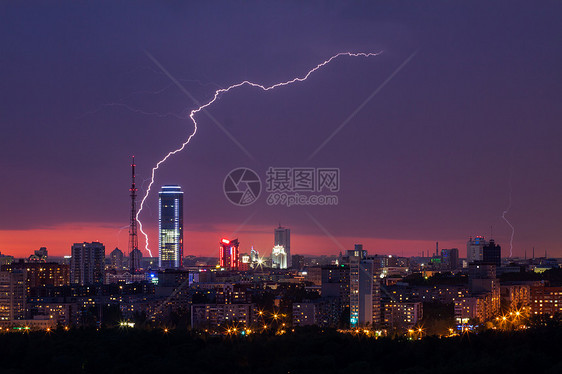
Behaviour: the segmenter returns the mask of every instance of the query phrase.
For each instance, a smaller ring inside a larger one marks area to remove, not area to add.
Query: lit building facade
[[[221,333],[227,327],[238,327],[236,328],[248,327],[256,323],[258,314],[255,304],[193,304],[191,307],[191,325],[193,329],[214,328],[222,328]]]
[[[70,278],[70,283],[74,284],[87,285],[97,283],[103,283],[104,279],[104,271],[105,249],[104,244],[97,242],[89,243],[85,242],[83,243],[77,243],[73,244],[71,251]]]
[[[272,267],[274,268],[283,269],[287,269],[288,266],[287,261],[288,257],[284,247],[280,245],[277,245],[273,247],[271,255]]]
[[[384,304],[384,325],[391,329],[397,329],[399,330],[413,328],[423,317],[423,302],[392,302],[393,301]]]
[[[543,285],[539,286],[530,286],[530,307],[531,315],[539,315],[544,314],[553,315],[556,313],[562,313],[562,287],[547,287]]]
[[[230,240],[226,239],[222,239],[220,243],[219,251],[219,255],[220,267],[229,270],[239,270],[239,243],[238,239]]]
[[[18,269],[19,270],[7,271],[0,271],[0,321],[9,321],[25,319],[27,294],[25,282],[26,278],[26,271]]]
[[[454,307],[455,319],[458,326],[466,325],[472,322],[481,323],[492,319],[499,315],[500,309],[499,292],[496,294],[490,292],[455,300]]]
[[[293,326],[303,326],[314,325],[322,327],[330,327],[335,328],[339,326],[343,314],[342,311],[342,304],[340,298],[328,297],[329,298],[323,297],[315,300],[293,303],[292,310],[292,320]]]
[[[290,249],[290,229],[279,226],[279,227],[274,230],[274,246],[282,246],[284,249],[286,255],[287,267],[292,267],[292,261]]]
[[[32,287],[33,288],[47,286],[51,286],[58,287],[70,285],[70,266],[65,264],[51,263],[39,263],[41,262],[26,263],[21,260],[8,265],[4,265],[1,267],[2,271],[11,271],[9,272],[25,270],[26,276],[26,286],[28,294]]]
[[[183,249],[183,193],[180,186],[174,185],[164,185],[159,193],[159,267],[165,269],[176,269],[182,267]]]
[[[502,310],[511,311],[529,307],[530,301],[530,284],[515,284],[511,285],[500,285],[501,303]]]
[[[362,245],[356,245],[354,251],[348,251],[349,265],[349,276],[350,284],[349,288],[350,294],[349,298],[350,312],[350,325],[352,328],[360,326],[376,326],[380,324],[380,284],[375,271],[373,260],[367,259],[367,252],[363,250]]]

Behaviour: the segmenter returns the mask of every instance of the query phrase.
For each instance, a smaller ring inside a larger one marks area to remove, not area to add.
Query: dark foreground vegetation
[[[241,338],[203,337],[186,331],[138,330],[81,330],[0,334],[0,363],[2,372],[15,373],[236,373],[467,373],[562,373],[562,327],[515,332],[489,332],[442,339],[427,337],[420,341],[381,339],[376,340],[329,331],[305,330],[282,336],[257,335]]]

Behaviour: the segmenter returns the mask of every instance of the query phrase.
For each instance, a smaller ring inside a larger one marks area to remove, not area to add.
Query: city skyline
[[[347,4],[248,4],[238,7],[222,1],[222,13],[209,4],[143,4],[134,9],[118,4],[111,13],[94,4],[78,8],[4,5],[6,17],[0,39],[9,57],[0,76],[4,84],[0,165],[6,180],[0,189],[0,252],[23,258],[42,246],[57,256],[68,255],[73,243],[99,241],[109,250],[118,247],[127,253],[127,224],[129,217],[129,157],[136,155],[138,196],[144,196],[153,166],[184,141],[194,129],[188,115],[220,89],[245,80],[271,85],[305,75],[320,63],[341,52],[374,52],[375,57],[338,57],[301,82],[267,92],[247,87],[229,92],[197,115],[200,130],[186,149],[170,158],[155,174],[155,184],[139,218],[149,236],[151,252],[158,251],[158,186],[176,182],[185,191],[184,254],[212,255],[221,237],[239,237],[242,253],[252,246],[267,253],[272,249],[270,230],[279,222],[293,230],[291,254],[336,254],[361,242],[370,252],[412,256],[431,249],[436,240],[445,248],[459,248],[461,258],[469,236],[492,236],[507,256],[514,226],[513,256],[523,257],[535,247],[537,252],[561,258],[562,187],[559,71],[562,54],[557,4],[538,6],[521,2],[516,8],[478,2],[465,9],[430,2],[424,6],[365,4],[358,8]],[[266,204],[266,180],[269,167],[334,168],[341,172],[337,206],[273,206]],[[261,179],[263,192],[252,205],[236,206],[222,192],[225,175],[240,166],[254,170]],[[146,14],[160,14],[161,20],[148,20],[145,28],[131,28],[129,22],[142,23]],[[47,32],[29,33],[22,19]],[[146,257],[144,238],[139,235],[139,248]],[[292,18],[291,26],[280,20]],[[92,21],[95,13],[103,22]]]

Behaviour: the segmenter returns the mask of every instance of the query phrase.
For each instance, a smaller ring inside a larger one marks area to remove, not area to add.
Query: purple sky
[[[373,238],[370,252],[400,252],[401,241],[445,243],[463,248],[469,235],[489,235],[490,226],[506,254],[512,230],[500,216],[508,206],[511,183],[512,205],[506,216],[515,228],[514,256],[532,248],[562,257],[562,198],[562,29],[559,23],[562,6],[559,2],[376,2],[193,2],[159,2],[100,3],[62,2],[55,6],[16,2],[1,2],[0,53],[0,166],[3,176],[0,191],[0,252],[19,254],[44,244],[57,253],[68,251],[72,242],[94,240],[64,231],[73,223],[105,229],[113,234],[101,238],[108,247],[126,246],[126,238],[116,234],[128,221],[129,156],[136,155],[139,185],[146,187],[151,168],[169,151],[180,145],[194,129],[186,114],[197,106],[144,54],[147,50],[201,103],[211,99],[215,89],[246,80],[269,85],[301,76],[328,57],[340,52],[384,52],[377,57],[359,58],[341,57],[313,74],[307,81],[266,93],[248,86],[225,94],[207,110],[252,155],[249,159],[204,112],[197,115],[199,130],[188,147],[161,167],[141,218],[148,230],[157,225],[157,191],[162,184],[179,183],[185,192],[186,253],[204,254],[216,250],[218,238],[248,220],[238,234],[242,243],[254,243],[265,250],[271,243],[257,237],[272,238],[272,230],[279,222],[291,228],[299,246],[292,252],[336,252],[341,248],[311,220],[307,212],[346,248],[357,238]],[[338,207],[269,207],[264,196],[250,207],[237,207],[226,201],[221,185],[228,171],[243,166],[255,169],[262,177],[269,166],[304,167],[339,167],[342,173]],[[313,159],[309,155],[415,51],[419,51]],[[42,230],[59,228],[59,242],[42,237]],[[416,254],[432,246],[408,247],[407,254]],[[151,236],[151,249],[158,238]]]

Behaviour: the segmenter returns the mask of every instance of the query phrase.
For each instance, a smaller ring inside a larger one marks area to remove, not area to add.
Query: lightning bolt
[[[509,211],[511,209],[512,203],[512,173],[510,170],[510,175],[508,184],[509,188],[509,202],[507,207],[503,212],[501,217],[508,225],[511,229],[510,246],[510,259],[513,255],[513,241],[515,229],[514,227],[505,216]]]
[[[366,53],[362,52],[358,53],[345,52],[341,52],[320,63],[310,70],[302,77],[297,77],[287,81],[278,83],[268,86],[246,80],[230,86],[226,88],[221,88],[216,90],[211,100],[195,109],[191,110],[189,117],[194,125],[194,129],[187,139],[181,146],[176,149],[171,151],[152,168],[151,180],[145,193],[136,216],[137,221],[139,225],[139,229],[145,238],[145,249],[152,258],[152,254],[149,248],[149,243],[148,236],[143,229],[143,225],[139,218],[144,206],[146,200],[150,193],[151,188],[154,182],[156,170],[170,157],[180,152],[186,147],[197,132],[198,126],[195,117],[197,114],[210,106],[219,98],[219,96],[232,90],[244,86],[249,86],[258,88],[264,91],[269,91],[280,87],[307,80],[309,76],[335,59],[342,56],[355,57],[370,57],[379,55],[383,52],[371,53]],[[152,60],[156,63],[153,57],[147,53]],[[174,83],[179,84],[176,80]]]

